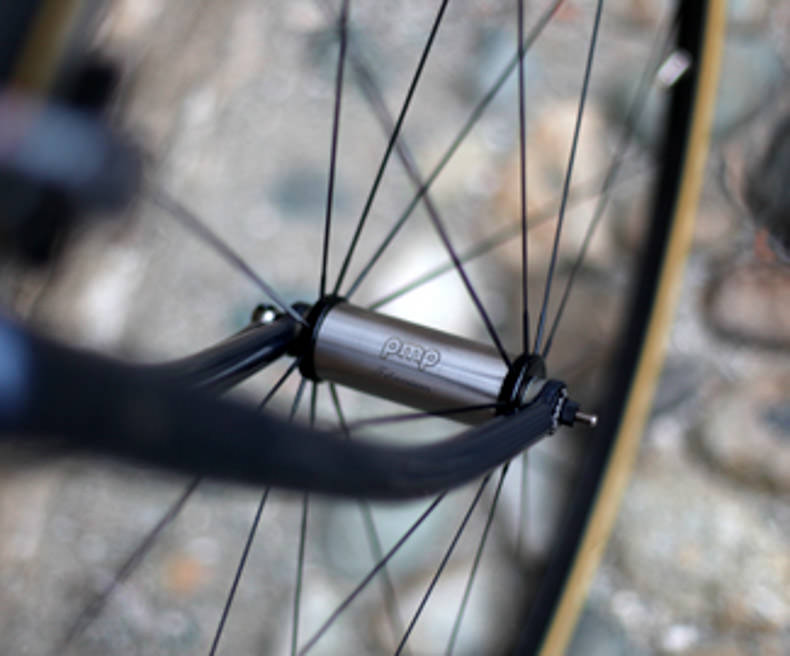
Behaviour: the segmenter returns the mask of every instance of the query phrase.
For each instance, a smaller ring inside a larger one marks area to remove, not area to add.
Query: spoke
[[[302,510],[298,554],[296,583],[294,601],[292,627],[291,654],[295,656],[297,652],[298,634],[298,626],[300,606],[304,561],[305,543],[307,524],[309,495],[304,493],[302,501]]]
[[[394,640],[403,632],[404,623],[399,608],[394,586],[387,568],[385,566],[381,572],[381,578],[382,592],[387,610],[387,614]],[[360,500],[359,505],[365,529],[366,537],[374,564],[381,561],[384,555],[370,505],[365,500]]]
[[[258,406],[258,410],[261,411],[267,404],[274,395],[292,374],[299,365],[301,360],[299,359],[295,359],[277,381]]]
[[[164,191],[153,189],[147,196],[148,200],[171,216],[210,247],[233,267],[244,275],[261,289],[280,309],[305,326],[307,322],[261,277],[256,273],[246,261],[213,231],[195,214]]]
[[[215,655],[223,631],[241,579],[255,535],[256,535],[262,513],[270,492],[268,485],[263,492],[247,537],[240,560],[237,567],[231,587],[226,600],[210,649],[209,656]],[[295,369],[299,362],[297,359],[289,367],[272,388],[259,405],[258,411],[262,410]]]
[[[437,417],[448,417],[452,418],[455,415],[479,411],[493,410],[505,406],[495,403],[491,403],[444,409],[428,412],[400,413],[358,420],[351,423],[347,426],[349,431],[353,431],[365,426],[404,422]]]
[[[594,22],[586,61],[584,75],[568,164],[565,175],[562,195],[550,261],[539,319],[535,344],[533,351],[536,353],[540,351],[550,295],[553,276],[556,266],[559,244],[568,198],[571,178],[573,173],[581,127],[588,92],[593,60],[601,18],[603,0],[598,0],[596,7]]]
[[[156,540],[162,532],[178,515],[201,481],[199,476],[190,481],[182,492],[156,524],[144,537],[127,558],[115,574],[109,585],[86,606],[79,615],[62,641],[56,653],[63,653],[73,642],[98,616],[107,604],[115,591],[134,571],[154,544]]]
[[[599,197],[583,239],[579,254],[575,260],[562,294],[561,300],[550,329],[542,355],[544,360],[548,355],[576,278],[583,264],[592,239],[608,205],[611,191],[620,172],[625,156],[626,151],[631,141],[638,122],[647,103],[648,92],[662,58],[673,38],[673,30],[666,30],[666,34],[659,35],[652,47],[652,51],[645,68],[640,78],[639,84],[629,107],[610,167],[604,180]]]
[[[529,334],[528,286],[527,276],[528,262],[527,229],[527,194],[526,177],[527,173],[526,150],[526,117],[524,71],[524,11],[523,0],[517,0],[518,26],[518,58],[519,122],[520,160],[521,224],[522,256],[522,312],[523,352],[528,352],[530,343]]]
[[[303,572],[308,509],[308,495],[305,491],[302,500],[302,508],[299,539],[296,578],[293,606],[292,622],[291,651],[292,656],[297,654],[298,630]],[[290,414],[290,420],[292,420],[297,410],[307,379],[303,378],[300,383]],[[316,383],[313,382],[312,387],[310,411],[310,425],[314,426],[316,398]]]
[[[491,475],[489,472],[484,478],[479,486],[473,499],[459,527],[453,537],[426,591],[423,596],[417,609],[402,639],[396,652],[396,656],[400,654],[420,616],[437,582],[452,554],[480,498],[485,487],[490,479]]]
[[[316,417],[317,411],[317,391],[318,389],[316,381],[312,381],[311,388],[310,412],[309,419],[309,424],[311,428],[315,426]]]
[[[394,545],[344,600],[306,643],[299,652],[300,656],[307,653],[317,642],[360,593],[381,570],[385,567],[387,563],[435,509],[445,496],[446,491],[437,496],[434,500]]]
[[[515,222],[502,228],[466,251],[460,255],[461,261],[465,263],[483,255],[506,243],[520,234],[521,230],[520,222]],[[368,305],[368,309],[377,309],[418,288],[454,269],[453,262],[449,261],[437,266],[387,295]],[[598,194],[600,186],[599,182],[591,182],[584,184],[578,185],[572,190],[569,206],[577,205]],[[528,226],[528,230],[543,224],[555,217],[555,209],[558,200],[549,203],[539,211],[533,214]],[[628,177],[617,180],[616,184],[622,184],[645,172],[630,171]]]
[[[516,542],[516,557],[519,558],[525,538],[526,524],[526,519],[528,511],[528,453],[526,450],[522,455],[519,503],[519,511]]]
[[[402,125],[428,56],[449,0],[442,0],[441,4],[411,82],[394,128],[392,132],[384,155],[377,172],[371,189],[368,195],[363,209],[344,260],[334,288],[334,294],[338,294],[344,279],[362,230],[368,216],[391,154],[400,134]]]
[[[339,23],[340,48],[336,75],[335,96],[330,158],[330,162],[324,230],[323,250],[320,286],[320,297],[324,297],[326,286],[329,242],[335,182],[337,151],[343,82],[343,76],[347,45],[347,31],[349,0],[343,0]]]
[[[408,176],[418,192],[418,197],[421,198],[432,224],[450,257],[495,346],[506,364],[510,367],[510,360],[491,320],[462,265],[450,240],[449,236],[434,204],[427,193],[413,156],[402,139],[395,139],[395,150]],[[382,127],[389,136],[394,130],[394,123],[385,103],[381,92],[372,75],[359,56],[352,49],[351,60],[357,74],[361,90],[376,114]]]
[[[424,198],[426,206],[430,208],[429,215],[435,228],[439,235],[464,285],[484,324],[487,331],[504,362],[509,368],[511,363],[497,332],[491,320],[469,278],[456,251],[450,241],[446,230],[427,195]]]
[[[425,181],[419,188],[418,192],[400,216],[368,262],[357,277],[346,294],[349,298],[354,293],[398,233],[428,190],[458,149],[487,107],[496,96],[517,65],[518,55],[515,55],[505,67],[490,89],[474,109],[470,116],[438,163]],[[526,38],[521,52],[525,55],[559,8],[565,0],[553,0],[538,21]]]
[[[261,516],[271,488],[266,487],[258,504],[254,518],[246,539],[242,554],[235,573],[234,578],[223,609],[218,626],[215,633],[210,650],[209,656],[214,656],[216,652],[224,627],[237,591],[241,576],[246,564],[251,547],[259,525]]]
[[[503,466],[500,476],[486,521],[482,535],[478,546],[464,591],[461,603],[457,612],[449,642],[445,653],[449,656],[452,652],[454,648],[471,591],[479,566],[483,552],[489,533],[498,503],[505,478],[509,469],[509,462]]]
[[[387,613],[394,639],[397,640],[397,636],[402,634],[404,624],[401,617],[393,583],[389,575],[388,569],[385,565],[381,571],[382,591],[387,609]],[[368,543],[374,562],[380,562],[383,558],[383,552],[379,535],[374,522],[372,512],[368,503],[360,499],[359,504]],[[347,439],[351,439],[348,425],[345,418],[335,384],[329,382],[329,388],[333,403],[335,407],[342,433]]]

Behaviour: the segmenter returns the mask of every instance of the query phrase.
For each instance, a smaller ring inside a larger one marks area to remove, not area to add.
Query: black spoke
[[[324,296],[326,288],[326,282],[331,221],[335,183],[337,148],[339,133],[339,127],[343,86],[343,76],[347,46],[347,31],[349,0],[343,0],[339,22],[339,28],[340,46],[336,76],[335,94],[329,173],[324,231],[322,263],[320,285],[320,297]]]
[[[85,607],[74,622],[55,653],[63,653],[72,643],[98,616],[107,604],[115,591],[134,571],[154,544],[156,540],[162,532],[178,515],[201,481],[200,477],[193,478],[181,493],[151,530],[146,534],[117,571],[112,580],[105,589],[94,598],[92,602]]]
[[[527,188],[526,177],[527,173],[526,150],[526,116],[524,70],[524,11],[523,0],[517,0],[518,26],[518,79],[519,101],[520,182],[522,261],[522,312],[523,352],[528,352],[530,344],[529,331],[528,290],[527,270],[528,266],[527,223]]]
[[[509,462],[503,466],[500,476],[486,521],[467,581],[459,608],[457,612],[449,642],[445,653],[449,656],[452,652],[454,648],[471,591],[479,566],[484,548],[486,543],[498,503],[505,478],[509,469]]]
[[[505,67],[490,89],[474,109],[462,128],[438,163],[424,182],[419,188],[418,192],[400,216],[382,242],[354,281],[346,294],[349,298],[354,293],[398,233],[428,190],[458,149],[487,107],[496,96],[517,65],[518,53]],[[553,0],[526,38],[521,52],[525,55],[551,19],[553,15],[565,0]]]
[[[477,293],[464,269],[450,240],[449,236],[434,204],[428,194],[411,152],[402,139],[395,139],[395,150],[408,176],[418,192],[418,197],[421,198],[432,224],[450,257],[493,342],[506,364],[510,367],[510,361],[494,326]],[[376,114],[381,125],[388,135],[394,131],[394,123],[385,103],[380,90],[368,68],[364,65],[361,58],[351,49],[351,61],[357,75],[361,89],[371,107]]]
[[[391,154],[400,134],[402,125],[428,56],[449,0],[442,1],[417,67],[410,84],[407,94],[376,175],[346,254],[334,288],[334,294],[338,294],[344,279],[362,230],[368,216]]]
[[[457,253],[450,240],[445,228],[427,194],[423,199],[429,209],[429,216],[464,285],[484,324],[487,331],[503,360],[509,368],[511,363],[497,332],[491,320],[469,278]]]
[[[291,652],[292,656],[296,655],[298,638],[298,628],[300,609],[302,581],[303,576],[304,554],[308,509],[308,493],[304,492],[302,500],[302,508],[297,563],[296,579],[294,595],[292,619]],[[299,405],[307,381],[304,377],[300,382],[291,410],[289,419],[293,420]],[[314,425],[314,418],[316,387],[316,383],[313,381],[311,401],[310,424]]]
[[[381,571],[382,590],[390,624],[395,639],[402,634],[404,624],[401,617],[393,583],[389,575],[386,565]],[[374,522],[372,512],[368,503],[361,499],[359,504],[368,543],[374,562],[380,562],[384,556],[379,535]],[[350,439],[350,430],[345,418],[335,384],[329,382],[329,389],[341,429],[346,439]]]
[[[522,233],[520,222],[514,222],[497,231],[460,255],[461,261],[465,263],[483,255],[506,243]],[[454,269],[454,265],[450,260],[437,266],[387,295],[368,305],[368,309],[377,309],[418,288]],[[599,192],[600,182],[590,183],[577,185],[572,191],[569,206],[580,204]],[[533,214],[528,226],[528,230],[543,224],[554,218],[557,200],[549,203],[539,211]],[[612,186],[624,183],[643,173],[630,170],[626,178],[621,178],[616,181],[612,180]]]
[[[631,142],[637,124],[646,105],[649,91],[662,57],[671,42],[674,30],[667,30],[667,34],[659,36],[654,44],[646,66],[640,78],[639,84],[629,107],[610,167],[603,182],[600,194],[584,236],[580,251],[575,260],[562,294],[561,300],[550,329],[543,352],[544,359],[547,357],[576,278],[583,264],[592,239],[608,205],[611,190],[620,172],[628,146]]]
[[[225,602],[218,626],[215,633],[210,650],[209,656],[214,656],[216,651],[233,602],[235,597],[242,573],[245,567],[251,547],[259,525],[261,516],[271,488],[266,487],[258,504],[254,518],[248,533],[240,560],[237,567],[231,587]]]
[[[305,492],[302,499],[302,508],[298,554],[297,569],[297,574],[294,599],[291,648],[291,655],[297,654],[298,628],[303,572],[304,562],[304,555],[308,513],[309,497]]]
[[[344,600],[306,643],[299,652],[300,655],[307,653],[317,642],[360,593],[381,570],[385,567],[387,563],[435,509],[445,496],[446,491],[437,496],[434,500],[377,564],[371,570]]]
[[[402,633],[404,625],[392,580],[386,567],[381,570],[382,593],[384,598],[387,614],[394,640]],[[359,506],[371,555],[374,563],[380,562],[384,558],[384,554],[371,509],[366,501],[360,499]]]
[[[563,190],[553,244],[552,251],[538,323],[537,334],[533,351],[537,353],[540,351],[550,295],[551,286],[558,256],[558,250],[570,187],[570,183],[574,168],[575,160],[592,68],[593,57],[597,41],[603,4],[603,0],[597,1],[595,16],[586,62],[579,103],[574,129],[570,154],[563,184]]]
[[[527,450],[522,455],[519,502],[519,510],[516,543],[516,558],[520,557],[523,544],[526,540],[525,533],[527,521],[528,507],[528,467],[529,463]]]
[[[480,498],[485,487],[490,479],[491,475],[489,472],[484,478],[479,486],[473,499],[459,527],[453,537],[432,579],[417,608],[396,652],[396,655],[400,654],[420,616],[436,584],[452,554]]]
[[[214,232],[198,216],[165,192],[161,190],[153,189],[148,193],[147,197],[150,201],[176,220],[210,247],[231,265],[259,287],[278,307],[300,323],[306,325],[305,320],[262,278],[258,275],[246,261]]]
[[[447,417],[451,418],[456,415],[465,414],[472,412],[494,410],[502,406],[496,403],[489,403],[453,408],[442,409],[429,412],[420,411],[411,413],[400,413],[357,420],[347,425],[348,431],[353,431],[365,426],[404,422],[426,419],[434,417]]]
[[[263,409],[274,395],[292,374],[300,364],[300,359],[295,359],[289,366],[270,390],[258,406],[259,411]]]
[[[209,656],[214,656],[236,594],[239,583],[248,558],[249,553],[259,526],[261,516],[271,488],[267,486],[264,490],[256,510],[255,515],[247,536],[241,557],[236,570],[233,581],[224,606],[210,649]],[[296,359],[278,380],[259,405],[258,410],[261,411],[295,369],[300,362]]]

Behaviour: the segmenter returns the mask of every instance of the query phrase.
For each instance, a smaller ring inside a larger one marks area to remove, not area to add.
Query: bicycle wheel
[[[306,251],[323,261],[322,244],[351,241],[358,223],[338,217],[350,213],[368,180],[347,179],[336,188],[315,172],[331,141],[319,154],[312,147],[336,122],[328,108],[343,98],[336,182],[342,183],[342,171],[375,171],[388,142],[393,144],[386,185],[376,203],[387,222],[372,215],[342,290],[354,303],[384,308],[397,291],[402,305],[385,308],[410,320],[483,341],[493,332],[516,353],[532,350],[520,318],[510,316],[511,295],[520,300],[523,288],[503,291],[504,281],[521,277],[507,249],[483,265],[465,264],[481,293],[481,305],[500,309],[478,324],[474,307],[447,317],[442,301],[456,307],[468,292],[463,281],[441,286],[425,301],[404,305],[415,251],[443,251],[429,241],[436,226],[454,227],[449,240],[463,259],[518,233],[508,193],[492,190],[491,169],[505,168],[515,137],[505,135],[507,121],[518,125],[517,95],[495,105],[466,143],[465,164],[437,178],[438,189],[423,193],[435,176],[419,176],[404,143],[421,144],[413,159],[428,160],[477,107],[463,99],[488,85],[496,44],[511,38],[504,71],[517,69],[519,40],[531,53],[557,65],[558,75],[531,72],[530,99],[542,86],[554,94],[547,101],[529,100],[530,115],[561,115],[568,78],[582,79],[586,58],[575,65],[556,54],[581,41],[598,55],[593,62],[619,60],[624,52],[641,52],[648,88],[659,70],[673,102],[667,109],[666,144],[633,147],[625,168],[649,168],[656,159],[654,202],[642,198],[654,186],[643,181],[630,185],[620,202],[651,207],[644,226],[628,226],[623,254],[615,242],[598,246],[593,267],[580,267],[577,254],[562,251],[553,272],[559,285],[574,280],[565,323],[591,317],[591,305],[606,307],[584,336],[551,328],[562,291],[538,323],[544,323],[540,346],[551,343],[550,371],[577,370],[563,377],[583,407],[597,408],[602,421],[593,436],[559,433],[506,471],[442,499],[432,528],[421,526],[415,547],[381,569],[384,592],[367,588],[355,614],[346,614],[324,634],[324,620],[366,574],[357,565],[371,550],[378,562],[400,539],[395,534],[422,516],[423,507],[361,509],[361,530],[353,529],[357,508],[284,495],[277,506],[267,490],[258,504],[245,489],[226,495],[193,480],[161,519],[131,517],[173,490],[151,473],[95,471],[92,464],[70,463],[38,535],[56,563],[65,553],[97,569],[77,574],[56,567],[52,596],[59,608],[70,589],[81,611],[60,615],[53,609],[47,624],[66,638],[40,637],[82,653],[306,650],[394,652],[401,643],[414,653],[562,652],[588,578],[609,529],[655,379],[662,336],[677,283],[704,152],[704,136],[715,82],[715,51],[721,30],[721,2],[687,4],[657,27],[656,46],[617,36],[618,20],[598,27],[594,2],[568,8],[558,1],[526,11],[526,37],[517,38],[516,7],[449,5],[400,140],[379,136],[387,94],[379,95],[368,61],[404,95],[421,50],[412,48],[402,69],[393,55],[426,40],[437,8],[402,9],[426,20],[414,29],[372,7],[353,6],[345,29],[335,30],[335,9],[259,8],[253,2],[206,6],[190,15],[185,2],[146,19],[120,2],[98,34],[136,64],[121,95],[127,101],[124,114],[153,153],[157,203],[142,206],[149,217],[118,232],[107,225],[74,244],[37,302],[32,318],[67,339],[149,358],[191,352],[194,344],[223,336],[239,310],[261,301],[235,282],[225,282],[228,263],[204,257],[200,240],[188,242],[183,226],[164,224],[167,214],[184,214],[172,196],[201,207],[201,215],[221,214],[222,239],[238,241],[241,227],[251,231],[245,254],[267,267],[267,279],[290,300],[315,299],[318,271],[305,271]],[[443,418],[407,418],[399,411],[384,402],[332,387],[312,402],[314,421],[331,428],[354,412],[357,426],[383,433],[383,439],[430,440],[454,431]],[[416,187],[418,200],[436,199],[443,209],[406,223],[398,239],[406,249],[386,251],[375,269],[383,273],[378,288],[366,276],[379,242],[388,241],[400,200]],[[540,308],[553,230],[547,244],[539,233],[530,232],[526,270],[538,279],[527,283],[532,312]],[[261,514],[274,516],[266,545],[275,559],[254,564],[247,555]],[[120,497],[94,511],[77,530],[74,508],[99,492],[120,485]],[[325,239],[310,215],[320,212],[326,186],[335,212],[334,242]],[[476,47],[488,58],[472,80],[453,73],[459,57]],[[457,635],[453,625],[465,617],[468,587],[473,605],[494,607],[494,617],[467,623]],[[303,389],[293,376],[271,400],[271,408],[294,414],[297,402],[281,400],[288,388],[298,401]],[[629,143],[644,94],[635,89],[633,113],[613,132]],[[282,374],[264,372],[243,391],[261,399]],[[227,537],[253,504],[254,527],[246,543]],[[135,60],[123,40],[139,31],[151,37],[144,55]],[[584,169],[609,199],[613,177],[605,166]],[[305,533],[323,533],[322,547],[305,565]],[[571,174],[563,174],[553,212],[564,215]],[[237,589],[236,560],[219,555],[240,550],[247,579]],[[615,254],[633,286],[601,262]],[[227,148],[225,162],[216,150],[204,157],[202,137]],[[344,271],[342,251],[330,257],[330,280]],[[576,99],[564,132],[570,147],[577,115]],[[170,300],[201,291],[199,306],[190,296],[177,311]],[[153,283],[156,292],[145,297],[135,291],[137,282]],[[483,557],[474,589],[477,560],[484,547],[500,558]],[[347,67],[345,84],[356,91],[332,92]],[[353,130],[354,150],[342,150],[343,136]],[[456,541],[458,523],[477,539]],[[424,590],[445,601],[424,607]],[[494,420],[514,432],[518,417]],[[623,151],[617,145],[610,156],[621,170]],[[580,246],[588,225],[568,236]],[[173,59],[173,43],[182,43],[186,53]],[[296,519],[284,519],[284,509],[297,505]],[[132,577],[142,551],[153,551]],[[531,494],[523,501],[520,468]],[[97,260],[106,259],[110,273],[100,274]],[[249,108],[258,104],[263,118],[251,118]],[[286,218],[259,221],[258,212]],[[287,611],[277,607],[277,597],[288,598]],[[394,426],[381,417],[400,412]],[[332,46],[337,31],[344,56]],[[11,644],[30,644],[30,632]],[[282,538],[285,526],[295,530],[293,538]],[[338,563],[338,554],[350,555],[351,563]],[[292,238],[272,234],[288,227]],[[78,530],[92,538],[79,545]]]

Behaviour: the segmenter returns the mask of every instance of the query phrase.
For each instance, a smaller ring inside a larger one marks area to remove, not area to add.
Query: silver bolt
[[[597,415],[586,413],[581,411],[577,411],[574,417],[574,422],[578,422],[586,426],[591,427],[596,427],[598,419]]]

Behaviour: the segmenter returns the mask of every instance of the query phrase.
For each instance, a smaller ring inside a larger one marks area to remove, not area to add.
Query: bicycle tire
[[[717,54],[723,31],[723,3],[713,1],[697,5],[698,17],[696,35],[690,35],[689,49],[695,57],[699,54],[700,66],[689,79],[688,93],[695,99],[684,102],[691,110],[691,126],[686,139],[673,145],[678,152],[664,158],[681,171],[676,177],[683,180],[677,192],[658,194],[666,204],[655,209],[658,224],[661,216],[672,216],[671,227],[666,238],[667,246],[658,272],[647,276],[659,281],[655,303],[648,303],[651,309],[643,311],[649,326],[636,332],[645,333],[644,346],[638,346],[634,357],[640,362],[633,383],[622,383],[630,389],[618,429],[606,454],[594,467],[604,475],[594,474],[592,488],[600,491],[590,496],[589,489],[582,495],[595,498],[594,508],[583,510],[572,541],[581,545],[570,549],[576,555],[558,569],[560,584],[554,583],[555,592],[546,594],[560,599],[545,605],[548,615],[535,621],[540,625],[536,631],[527,630],[522,636],[519,649],[531,654],[541,645],[541,654],[555,654],[563,652],[579,609],[587,583],[600,556],[630,469],[660,367],[661,343],[669,325],[672,303],[679,286],[683,261],[690,242],[690,226],[704,162],[707,128],[712,110],[716,76]]]

